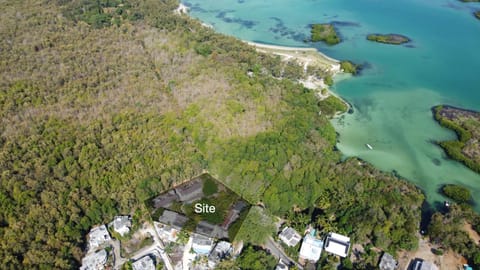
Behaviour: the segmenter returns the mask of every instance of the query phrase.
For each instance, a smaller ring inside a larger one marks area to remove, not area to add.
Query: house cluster
[[[82,266],[79,268],[82,270],[93,270],[104,269],[108,259],[108,253],[106,249],[108,246],[112,246],[112,239],[106,225],[105,224],[98,226],[91,229],[87,237],[88,239],[88,247],[86,256],[82,260]],[[128,216],[116,216],[110,225],[113,231],[123,236],[129,233],[131,226],[131,218]]]
[[[315,229],[308,229],[306,235],[302,238],[300,234],[294,229],[286,226],[279,235],[279,239],[286,245],[290,247],[294,247],[302,241],[299,254],[299,262],[304,265],[308,262],[312,263],[316,263],[320,258],[323,250],[329,253],[343,258],[347,256],[351,245],[349,237],[332,232],[323,238],[317,238]],[[288,266],[281,263],[280,262],[276,269],[288,269]]]
[[[179,186],[161,195],[160,195],[153,199],[153,204],[154,208],[167,208],[171,206],[175,202],[190,203],[200,199],[204,196],[203,191],[203,182],[199,177],[185,184]]]
[[[218,238],[214,237],[219,226],[214,226],[204,221],[199,222],[194,233],[190,234],[188,240],[184,239],[184,244],[179,239],[180,234],[188,220],[187,216],[168,210],[164,210],[157,222],[154,222],[154,227],[159,237],[166,246],[173,244],[177,246],[177,250],[169,252],[175,269],[196,269],[200,270],[207,269],[213,269],[220,261],[233,256],[241,251],[241,247],[234,248],[231,243],[224,241],[217,241]],[[222,236],[221,238],[226,238]]]

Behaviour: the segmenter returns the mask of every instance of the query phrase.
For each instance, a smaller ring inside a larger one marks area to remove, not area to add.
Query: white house
[[[350,245],[350,239],[349,237],[338,234],[332,232],[330,233],[329,233],[325,241],[325,250],[328,252],[341,257],[346,257],[348,253]]]
[[[319,239],[318,239],[312,235],[308,234],[303,240],[299,255],[299,258],[305,260],[316,262],[319,260],[322,250],[323,245],[323,241]]]
[[[131,225],[132,227],[131,218],[128,216],[116,216],[113,221],[113,227],[114,231],[118,233],[122,236],[123,236],[129,233],[130,231]]]
[[[300,234],[294,230],[295,229],[289,227],[285,227],[279,235],[280,240],[282,240],[286,245],[291,247],[295,246],[300,242],[301,238]]]
[[[192,248],[194,252],[200,255],[207,255],[209,254],[213,247],[213,239],[204,236],[199,234],[193,234],[193,237]]]
[[[102,270],[104,269],[104,265],[107,261],[107,253],[105,249],[101,250],[97,252],[89,253],[82,259],[82,265],[79,270]]]
[[[155,265],[151,257],[149,256],[145,256],[132,263],[132,266],[133,270],[155,270]]]
[[[92,228],[88,235],[89,239],[89,248],[90,250],[94,250],[98,248],[98,247],[111,240],[111,238],[105,225],[103,225],[96,227]]]

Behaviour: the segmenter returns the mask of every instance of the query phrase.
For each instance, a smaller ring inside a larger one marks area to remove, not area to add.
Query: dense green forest
[[[255,244],[272,232],[271,215],[286,216],[294,222],[307,210],[309,217],[315,211],[311,222],[322,231],[333,230],[350,235],[356,243],[370,243],[384,250],[415,249],[423,195],[412,185],[389,174],[382,173],[358,159],[341,160],[341,155],[334,149],[336,134],[328,118],[343,108],[334,97],[318,102],[313,92],[299,85],[292,74],[287,79],[279,77],[286,64],[277,57],[257,53],[254,49],[233,38],[217,34],[193,19],[172,13],[178,3],[172,0],[116,1],[14,0],[3,3],[0,27],[0,161],[0,260],[5,269],[69,269],[77,267],[85,249],[85,235],[91,226],[109,221],[117,214],[134,214],[134,219],[140,220],[147,216],[143,201],[175,184],[207,170],[226,185],[254,204],[265,204],[267,214],[251,211],[238,235]]]

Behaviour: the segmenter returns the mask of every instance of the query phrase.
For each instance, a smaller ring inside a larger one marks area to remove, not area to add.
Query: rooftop
[[[169,225],[178,230],[182,230],[181,229],[189,219],[185,216],[180,214],[169,210],[165,210],[159,218],[159,222],[160,222],[166,225]]]
[[[198,178],[191,181],[176,188],[175,187],[175,191],[181,201],[193,201],[197,199],[199,199],[203,197],[203,181],[199,178]]]
[[[113,223],[113,227],[115,231],[121,234],[122,236],[130,231],[131,225],[132,227],[131,218],[128,216],[116,216],[114,219]]]
[[[151,257],[149,256],[145,256],[140,259],[132,263],[132,266],[133,270],[155,270],[155,265]]]
[[[324,247],[327,252],[343,257],[347,256],[350,245],[350,238],[339,234],[333,233],[329,233],[326,239],[325,247]]]
[[[100,250],[100,251],[87,254],[82,260],[82,265],[79,270],[93,270],[104,269],[104,264],[106,263],[107,259],[107,253],[105,249]]]
[[[210,252],[213,246],[213,239],[204,236],[199,234],[193,234],[192,245],[192,249],[198,254],[204,255],[208,255]]]
[[[235,203],[232,208],[234,210],[238,212],[241,212],[244,208],[248,206],[249,205],[245,202],[241,200],[240,200],[236,202]]]
[[[153,204],[154,208],[165,208],[171,205],[172,203],[173,202],[178,200],[179,199],[178,197],[173,190],[170,190],[169,192],[162,194],[153,199]]]
[[[103,225],[92,228],[88,235],[89,237],[89,246],[91,250],[98,248],[101,245],[111,240],[111,238],[105,225]]]
[[[306,260],[313,261],[315,262],[319,260],[322,250],[323,244],[324,244],[322,240],[318,239],[313,236],[309,234],[308,233],[303,240],[302,245],[300,251],[299,257]]]
[[[412,270],[438,270],[438,267],[434,264],[430,262],[422,260],[423,259],[415,259],[412,264],[411,267]]]
[[[394,257],[388,253],[384,253],[381,258],[379,265],[379,269],[382,270],[393,270],[397,268],[398,264]]]
[[[279,235],[279,237],[286,245],[291,246],[295,246],[300,242],[301,238],[300,234],[294,230],[295,229],[289,227],[285,227]]]

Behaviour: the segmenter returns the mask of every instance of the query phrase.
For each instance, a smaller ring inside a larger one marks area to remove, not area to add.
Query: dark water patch
[[[441,6],[451,9],[458,10],[464,10],[465,8],[464,6],[456,3],[450,2]]]
[[[234,11],[230,10],[225,10],[218,13],[217,12],[216,18],[218,18],[222,20],[223,22],[228,23],[233,23],[242,25],[242,26],[247,28],[250,29],[257,25],[259,23],[258,22],[251,20],[247,20],[239,18],[231,18],[227,16],[229,12],[230,13]]]
[[[237,3],[241,4],[245,3],[245,0],[237,0]]]
[[[433,164],[437,166],[440,166],[441,164],[441,163],[440,159],[436,158],[433,158],[431,159]]]
[[[402,46],[405,46],[403,47],[410,48],[416,48],[416,46],[412,44],[407,44]]]
[[[276,37],[281,37],[295,40],[296,41],[302,42],[306,39],[306,35],[303,33],[294,30],[286,26],[282,19],[281,19],[277,17],[270,17],[270,19],[274,20],[275,24],[271,27],[269,29],[270,32],[274,33]]]
[[[428,232],[428,225],[430,224],[432,216],[436,211],[435,212],[436,207],[431,205],[431,204],[426,201],[424,201],[421,208],[421,213],[420,228],[420,232],[423,236],[424,235]]]
[[[184,5],[187,6],[190,11],[198,12],[203,13],[208,13],[209,11],[203,8],[197,3],[198,4],[193,4],[190,2],[183,2]]]
[[[331,22],[334,26],[343,27],[359,27],[362,25],[358,23],[357,22],[345,21],[331,21]]]

